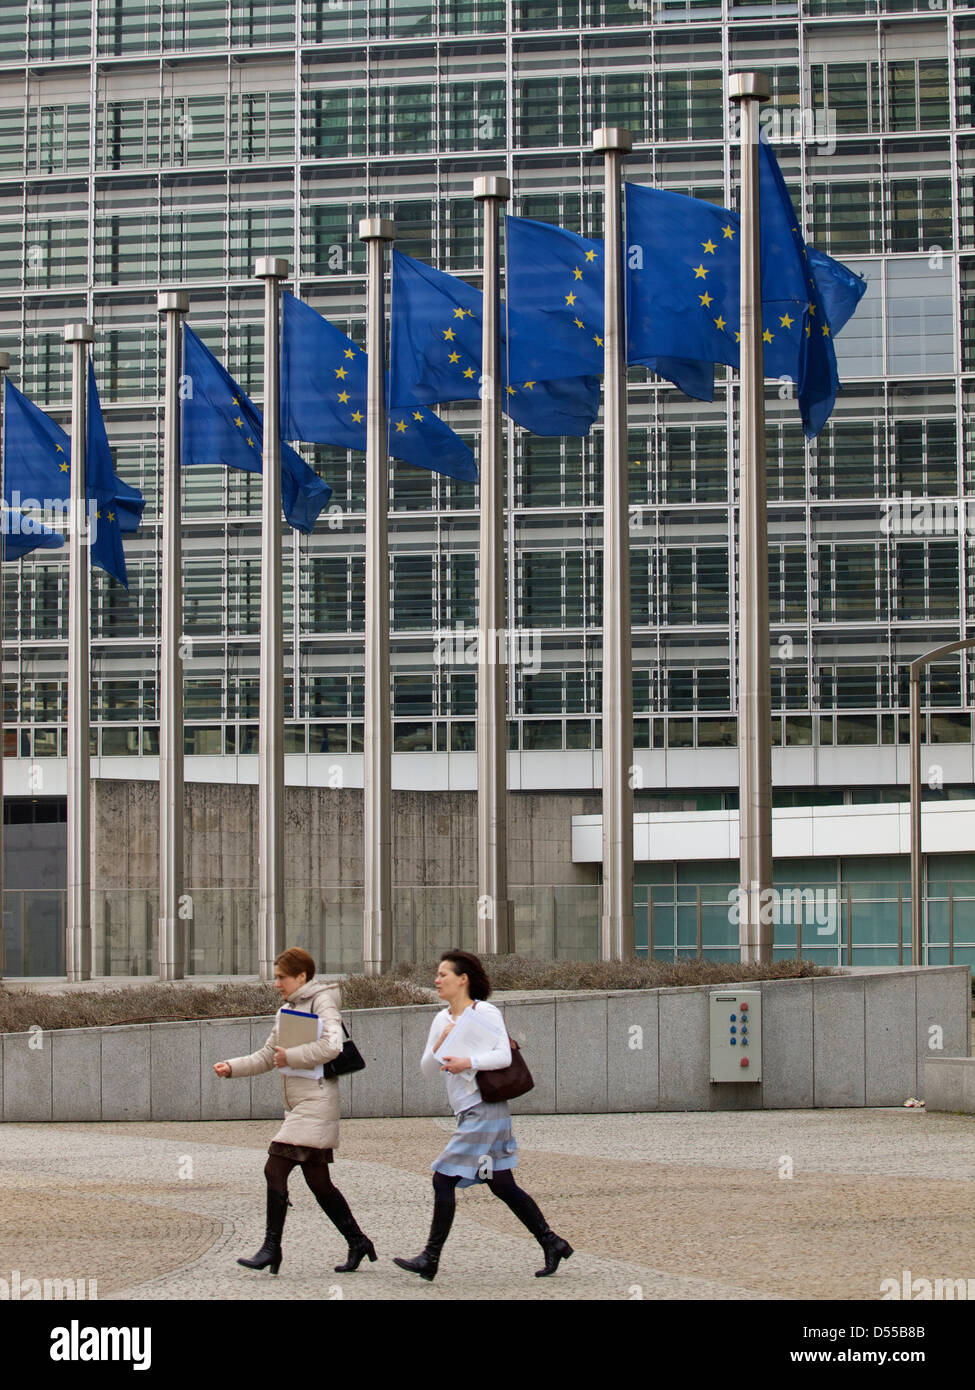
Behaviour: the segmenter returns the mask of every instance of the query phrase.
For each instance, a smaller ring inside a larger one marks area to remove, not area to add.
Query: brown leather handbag
[[[498,1070],[476,1071],[476,1079],[483,1102],[496,1103],[513,1099],[530,1091],[535,1085],[518,1043],[508,1035],[512,1058],[510,1065]]]

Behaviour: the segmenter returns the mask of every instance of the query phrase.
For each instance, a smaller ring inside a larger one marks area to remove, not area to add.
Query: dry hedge
[[[215,1018],[247,1017],[274,1014],[280,998],[269,983],[196,986],[186,982],[169,984],[149,983],[143,986],[102,992],[72,991],[58,994],[5,989],[0,984],[0,1032],[23,1032],[34,1026],[47,1030]],[[495,990],[620,990],[802,977],[836,973],[804,961],[779,961],[767,966],[704,961],[662,962],[553,962],[510,956],[483,957]],[[342,1007],[352,1010],[425,1004],[438,1001],[432,986],[438,961],[401,965],[382,977],[348,976],[342,983]]]

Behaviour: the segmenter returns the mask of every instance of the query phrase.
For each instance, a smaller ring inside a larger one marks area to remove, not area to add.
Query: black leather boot
[[[271,1275],[277,1275],[282,1262],[281,1239],[289,1202],[287,1195],[268,1187],[267,1192],[267,1213],[264,1243],[260,1250],[252,1258],[238,1258],[237,1263],[248,1268],[261,1270],[270,1266]]]
[[[570,1244],[549,1229],[547,1222],[534,1200],[523,1190],[519,1189],[510,1201],[502,1197],[516,1216],[529,1230],[539,1242],[545,1254],[545,1267],[535,1272],[536,1277],[546,1277],[556,1272],[560,1261],[569,1258],[574,1252]]]
[[[433,1219],[427,1243],[423,1252],[413,1259],[394,1257],[393,1262],[405,1270],[417,1273],[424,1279],[432,1282],[437,1274],[441,1252],[452,1225],[455,1209],[454,1202],[447,1203],[435,1202]]]
[[[377,1256],[373,1243],[360,1229],[344,1197],[336,1188],[324,1196],[316,1196],[319,1205],[346,1240],[349,1248],[346,1263],[334,1266],[335,1272],[353,1272],[358,1269],[360,1263],[367,1255],[371,1262],[376,1262]]]

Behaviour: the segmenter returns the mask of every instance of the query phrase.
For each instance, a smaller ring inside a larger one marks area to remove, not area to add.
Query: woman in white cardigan
[[[455,1216],[455,1189],[485,1181],[493,1194],[505,1203],[541,1244],[545,1255],[545,1267],[535,1272],[540,1278],[551,1274],[574,1252],[570,1244],[550,1230],[534,1199],[516,1185],[512,1171],[517,1166],[517,1148],[507,1102],[485,1103],[477,1083],[477,1071],[501,1070],[511,1064],[511,1050],[502,1014],[486,1001],[492,988],[480,959],[469,952],[451,951],[443,954],[435,983],[439,995],[447,1007],[433,1019],[420,1068],[429,1079],[444,1072],[448,1095],[459,1125],[445,1148],[433,1162],[434,1214],[425,1251],[413,1259],[394,1258],[395,1264],[432,1282],[437,1272],[441,1252]],[[496,1047],[475,1056],[435,1056],[468,1007],[500,1036]]]
[[[288,1205],[288,1178],[294,1166],[300,1166],[306,1182],[322,1209],[349,1243],[347,1263],[335,1266],[336,1273],[354,1271],[367,1254],[371,1262],[377,1258],[373,1244],[360,1230],[342,1193],[332,1184],[329,1169],[339,1138],[339,1086],[337,1078],[310,1078],[282,1074],[285,1120],[269,1147],[265,1173],[267,1184],[267,1219],[264,1246],[251,1258],[238,1258],[239,1265],[278,1273],[282,1261],[281,1241]],[[284,1005],[299,1011],[317,1014],[323,1022],[319,1040],[286,1050],[279,1045],[279,1011],[266,1044],[253,1054],[214,1064],[214,1071],[221,1077],[249,1076],[284,1067],[309,1070],[336,1058],[344,1048],[338,986],[314,981],[315,961],[302,948],[291,948],[276,958],[274,982]]]

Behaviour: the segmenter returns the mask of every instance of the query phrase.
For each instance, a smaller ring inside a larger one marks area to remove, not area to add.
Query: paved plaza
[[[245,1271],[234,1260],[259,1248],[264,1230],[263,1156],[277,1125],[266,1121],[183,1123],[7,1124],[0,1128],[0,1277],[96,1279],[99,1299],[487,1299],[590,1300],[879,1299],[884,1278],[975,1279],[975,1116],[879,1109],[721,1113],[669,1113],[515,1118],[521,1156],[518,1177],[577,1253],[549,1280],[536,1280],[540,1248],[503,1205],[481,1187],[459,1193],[457,1217],[436,1282],[430,1285],[394,1267],[392,1255],[415,1255],[424,1245],[432,1202],[428,1165],[454,1126],[447,1118],[345,1121],[334,1176],[380,1256],[354,1274],[333,1274],[346,1248],[295,1170],[280,1276]]]

